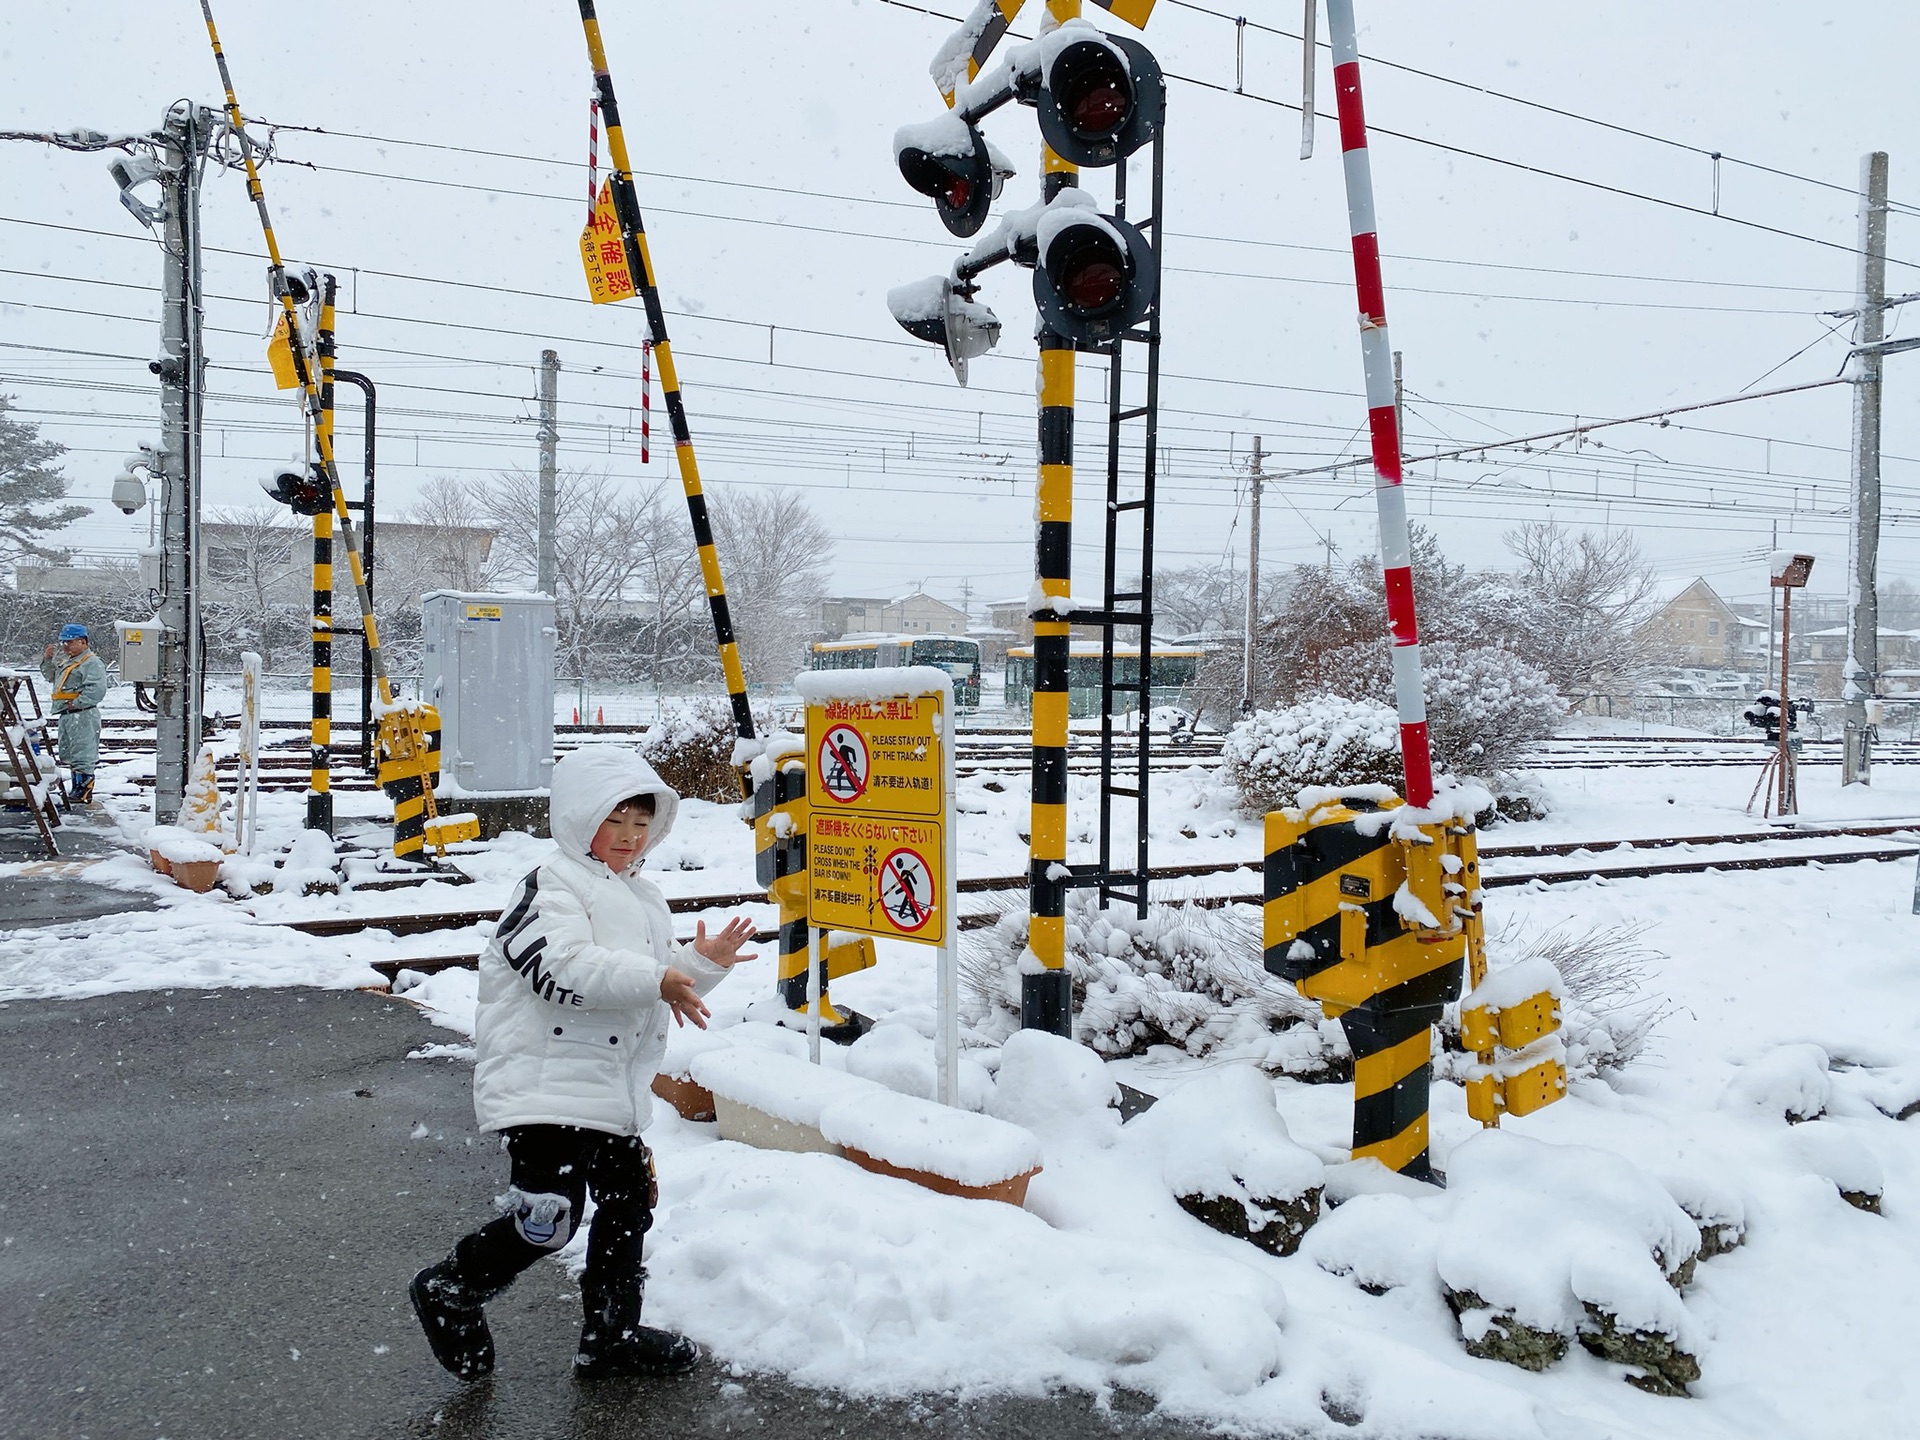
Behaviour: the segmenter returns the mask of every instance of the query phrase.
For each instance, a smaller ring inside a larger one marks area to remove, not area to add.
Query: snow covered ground
[[[656,1128],[664,1206],[649,1240],[650,1315],[688,1330],[724,1362],[857,1392],[1080,1388],[1148,1392],[1170,1411],[1257,1431],[1391,1437],[1852,1436],[1902,1434],[1920,1397],[1905,1351],[1920,1319],[1920,1130],[1894,1118],[1920,1099],[1920,930],[1910,861],[1498,890],[1489,899],[1490,929],[1513,935],[1635,924],[1655,956],[1648,1001],[1667,1008],[1648,1052],[1610,1082],[1580,1081],[1567,1101],[1483,1137],[1453,1083],[1434,1085],[1433,1153],[1451,1188],[1402,1194],[1343,1173],[1351,1089],[1282,1079],[1270,1085],[1291,1140],[1332,1169],[1334,1191],[1371,1190],[1327,1213],[1297,1254],[1282,1259],[1208,1229],[1174,1203],[1166,1126],[1120,1125],[1097,1093],[1062,1082],[1058,1104],[1003,1097],[1036,1130],[1046,1158],[1024,1210],[939,1196],[825,1156],[751,1150],[665,1112]],[[131,854],[94,865],[88,877],[157,896],[162,908],[68,926],[0,932],[0,1000],[169,987],[374,984],[369,959],[478,949],[481,931],[399,939],[377,932],[323,941],[262,923],[297,916],[495,906],[545,843],[511,837],[463,859],[477,884],[362,896],[192,896],[161,881]],[[1498,1286],[1546,1323],[1601,1295],[1684,1338],[1701,1362],[1691,1399],[1645,1395],[1577,1344],[1540,1374],[1467,1355],[1442,1287]],[[1740,813],[1755,774],[1740,768],[1545,771],[1551,818],[1494,832],[1488,841],[1605,840],[1763,828]],[[1198,766],[1156,784],[1155,863],[1255,859],[1261,837]],[[753,890],[751,840],[731,808],[691,802],[651,869],[674,895]],[[881,1020],[883,1045],[909,1059],[932,1031],[933,952],[884,942],[878,967],[835,984],[835,998]],[[1026,780],[1008,775],[960,782],[962,874],[1016,875],[1025,865]],[[1883,767],[1870,791],[1841,792],[1831,767],[1803,772],[1803,810],[1825,819],[1920,816],[1920,767]],[[450,971],[412,990],[445,1029],[423,1028],[420,1064],[462,1063],[473,977]],[[1744,1245],[1703,1262],[1684,1291],[1665,1284],[1647,1246],[1672,1254],[1693,1232],[1672,1202],[1744,1224]],[[1156,1096],[1220,1082],[1236,1056],[1217,1051],[1204,1062],[1164,1045],[1106,1071]],[[773,969],[765,955],[714,993],[716,1028],[759,1030]],[[111,765],[101,786],[125,833],[140,832],[144,797]],[[262,839],[283,847],[296,831],[300,796],[267,796]],[[377,796],[339,796],[344,827],[380,813]],[[1840,1190],[1882,1189],[1882,1214],[1849,1206]],[[1091,824],[1091,790],[1075,781],[1072,823]],[[437,1130],[471,1125],[461,1114],[424,1118]],[[998,1051],[981,1045],[968,1053],[991,1071]]]

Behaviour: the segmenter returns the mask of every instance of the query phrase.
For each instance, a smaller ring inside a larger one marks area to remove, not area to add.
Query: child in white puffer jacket
[[[588,746],[559,760],[552,776],[550,822],[558,852],[521,881],[480,961],[474,1094],[479,1127],[502,1133],[512,1164],[507,1213],[461,1240],[446,1260],[415,1275],[409,1296],[439,1363],[464,1379],[491,1373],[495,1352],[482,1307],[533,1262],[564,1247],[577,1229],[588,1190],[596,1200],[581,1291],[586,1316],[574,1371],[583,1378],[685,1373],[697,1363],[698,1351],[686,1337],[639,1324],[644,1278],[642,1246],[657,1196],[650,1153],[640,1135],[652,1118],[652,1082],[664,1053],[670,1021],[702,1027],[709,1012],[701,998],[738,961],[754,927],[738,918],[710,937],[701,924],[691,945],[674,943],[669,909],[659,888],[638,873],[641,860],[671,829],[679,798],[635,752],[616,746]]]

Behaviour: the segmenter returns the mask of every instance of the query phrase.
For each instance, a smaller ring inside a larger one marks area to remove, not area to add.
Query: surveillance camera
[[[126,515],[134,515],[147,504],[147,494],[144,486],[130,469],[124,469],[114,482],[111,493],[111,502]]]

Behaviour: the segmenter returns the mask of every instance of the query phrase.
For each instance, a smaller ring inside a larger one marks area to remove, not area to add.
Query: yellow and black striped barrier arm
[[[331,491],[333,506],[348,553],[349,565],[358,600],[363,630],[376,678],[379,699],[384,706],[393,703],[393,693],[372,610],[360,544],[339,480],[330,435],[321,429],[322,404],[318,371],[306,355],[305,340],[286,277],[284,262],[277,243],[253,151],[214,20],[210,0],[201,0],[202,13],[224,90],[227,119],[239,143],[251,198],[255,205],[270,261],[270,284],[282,306],[290,351],[310,422],[314,425],[321,472]]]
[[[330,782],[332,632],[331,627],[332,603],[333,513],[329,510],[313,516],[311,659],[311,720],[310,783],[307,801],[307,828],[333,833],[333,805]],[[333,440],[336,297],[336,277],[327,273],[321,281],[321,310],[317,338],[322,400],[321,425],[330,449]]]
[[[623,237],[628,266],[645,309],[675,448],[676,460],[688,508],[737,734],[747,740],[755,737],[739,653],[692,440],[639,206],[626,144],[593,0],[579,0],[579,8],[609,148],[611,190]]]
[[[1378,1159],[1390,1169],[1421,1179],[1429,1178],[1429,1094],[1433,1032],[1445,1004],[1459,997],[1468,936],[1464,912],[1477,901],[1478,879],[1470,828],[1453,823],[1426,826],[1396,839],[1390,813],[1402,804],[1345,797],[1304,811],[1276,811],[1265,817],[1264,966],[1340,1020],[1354,1059],[1353,1157]],[[1433,927],[1405,917],[1423,911],[1437,922]]]

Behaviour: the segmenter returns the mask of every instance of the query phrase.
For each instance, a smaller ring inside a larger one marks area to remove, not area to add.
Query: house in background
[[[1670,663],[1685,667],[1713,669],[1747,669],[1763,667],[1768,650],[1769,625],[1765,619],[1743,614],[1721,597],[1704,578],[1696,578],[1681,585],[1647,622],[1644,633]]]

